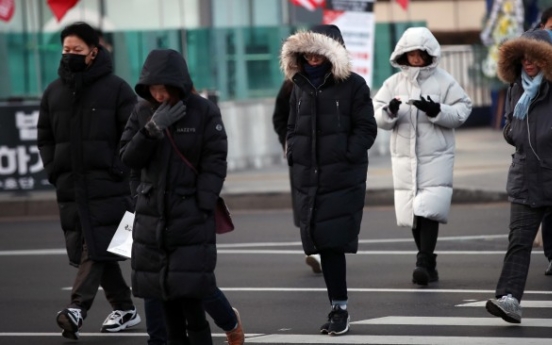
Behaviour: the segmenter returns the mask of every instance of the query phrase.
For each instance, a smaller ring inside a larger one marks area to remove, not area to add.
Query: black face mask
[[[63,68],[73,73],[83,72],[87,67],[85,60],[87,55],[73,54],[68,53],[66,54],[62,54],[62,57],[60,63]]]

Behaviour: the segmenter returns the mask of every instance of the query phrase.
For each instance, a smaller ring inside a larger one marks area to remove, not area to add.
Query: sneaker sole
[[[489,300],[486,304],[486,310],[491,314],[497,317],[501,318],[505,321],[511,323],[521,323],[521,319],[517,315],[513,316],[491,301]]]
[[[77,333],[78,333],[78,326],[73,323],[66,314],[59,314],[56,319],[58,325],[64,332]]]
[[[347,327],[342,331],[338,332],[334,331],[330,331],[328,334],[332,336],[341,335],[346,333],[349,332],[349,325],[347,325]]]
[[[139,314],[136,314],[136,317],[117,327],[111,328],[106,328],[102,327],[101,330],[102,333],[107,333],[105,332],[111,333],[115,333],[134,326],[140,323],[141,321]]]
[[[62,332],[62,336],[67,339],[76,340],[78,340],[80,335],[78,331],[76,332],[72,332],[64,330]]]
[[[317,274],[322,273],[322,271],[320,263],[314,258],[310,256],[307,256],[306,259],[306,264],[311,267],[312,271]]]

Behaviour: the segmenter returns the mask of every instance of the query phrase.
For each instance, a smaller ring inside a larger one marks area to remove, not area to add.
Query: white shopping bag
[[[132,241],[132,231],[135,215],[136,214],[126,211],[111,241],[108,247],[107,251],[127,258],[131,258]]]

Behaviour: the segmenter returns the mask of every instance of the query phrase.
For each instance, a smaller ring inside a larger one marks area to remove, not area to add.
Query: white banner
[[[367,84],[371,87],[372,81],[374,34],[375,36],[375,19],[373,11],[374,0],[327,0],[326,7],[323,20],[324,24],[334,24],[340,28],[347,49],[351,55],[353,71],[365,78]]]

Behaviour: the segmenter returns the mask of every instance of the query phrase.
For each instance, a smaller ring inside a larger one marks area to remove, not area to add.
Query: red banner
[[[62,20],[62,19],[68,11],[76,5],[79,0],[47,0],[47,3],[55,17],[57,18],[58,22]]]
[[[409,1],[410,0],[396,0],[397,4],[401,7],[406,11],[408,9]]]
[[[315,11],[317,7],[318,8],[323,8],[325,0],[290,0],[292,4],[293,4],[297,6],[301,6],[309,10],[310,11]]]
[[[14,0],[0,0],[0,20],[2,20],[8,22],[10,21],[14,13],[15,9],[15,5]]]

